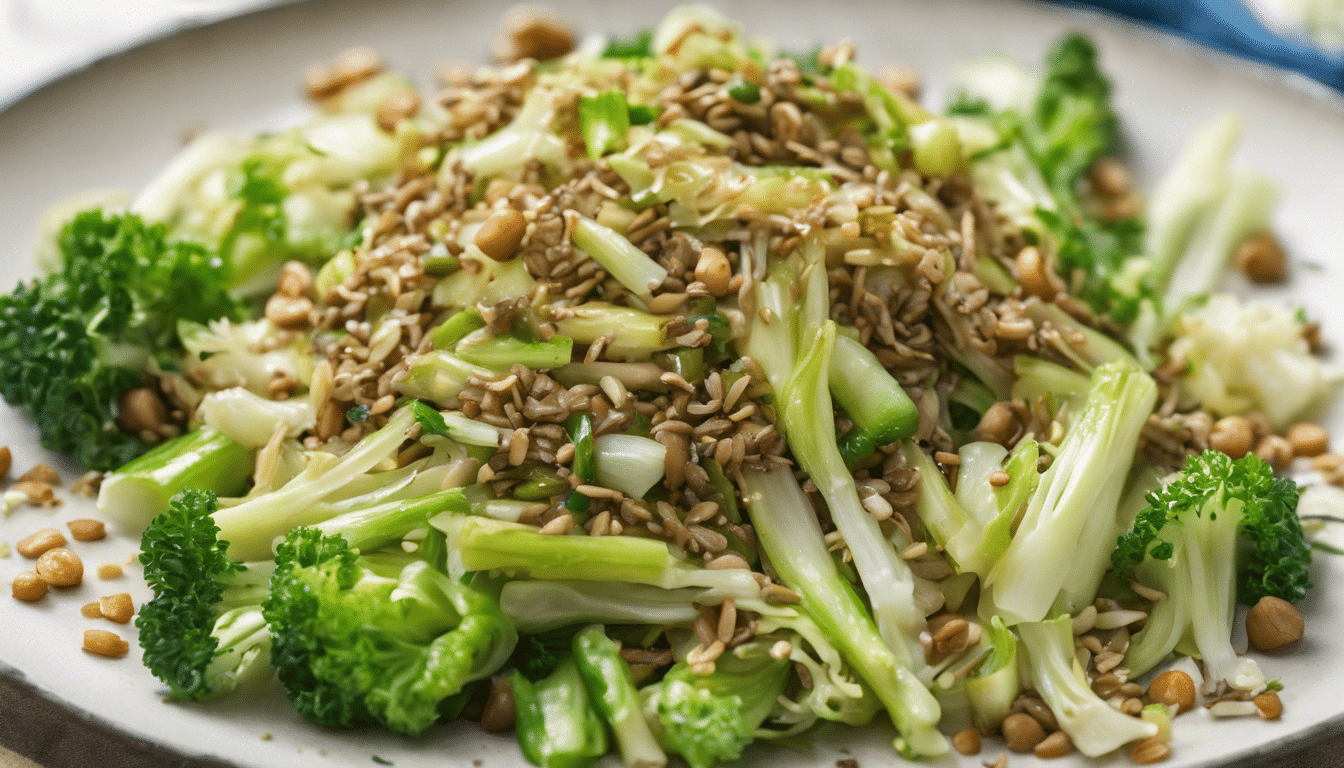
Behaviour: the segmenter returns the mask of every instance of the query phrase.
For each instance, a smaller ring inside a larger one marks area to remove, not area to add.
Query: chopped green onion
[[[727,94],[737,102],[745,104],[756,104],[760,98],[760,90],[758,86],[744,79],[740,75],[736,75],[727,82]]]

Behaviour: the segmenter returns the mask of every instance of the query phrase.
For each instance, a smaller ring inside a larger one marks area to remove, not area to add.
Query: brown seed
[[[278,282],[278,291],[284,295],[297,298],[307,295],[312,286],[313,280],[312,273],[306,265],[297,261],[288,261],[283,265]]]
[[[952,747],[961,755],[970,756],[978,754],[982,749],[980,734],[974,727],[968,727],[958,732],[952,737],[951,742]]]
[[[1154,702],[1169,706],[1175,704],[1178,708],[1178,714],[1189,710],[1194,706],[1196,695],[1194,681],[1186,672],[1179,670],[1167,670],[1156,677],[1150,684],[1148,690],[1148,696]]]
[[[1304,620],[1301,614],[1292,604],[1277,597],[1264,596],[1248,612],[1246,620],[1246,629],[1250,644],[1259,651],[1266,651],[1278,648],[1298,640],[1304,635]]]
[[[48,592],[48,585],[35,572],[21,572],[15,576],[12,585],[12,596],[16,599],[28,602],[38,601]]]
[[[12,454],[9,446],[0,446],[0,478],[6,477],[12,465]]]
[[[717,297],[723,297],[728,291],[732,273],[730,263],[725,254],[720,249],[712,247],[705,247],[701,252],[694,271],[695,279],[705,284],[706,288],[710,295]]]
[[[1042,742],[1046,736],[1043,728],[1036,719],[1025,713],[1012,713],[1004,720],[1001,727],[1003,737],[1010,750],[1021,753],[1032,752],[1036,746]]]
[[[100,598],[99,604],[102,616],[116,623],[128,623],[134,615],[134,606],[130,594],[122,592]]]
[[[98,567],[97,572],[98,578],[104,580],[119,578],[123,575],[123,569],[121,565],[115,564],[103,564]]]
[[[43,482],[28,480],[21,480],[14,483],[11,490],[23,493],[26,497],[29,505],[46,507],[58,505],[52,485]]]
[[[1115,158],[1104,157],[1097,160],[1089,170],[1088,178],[1093,190],[1102,196],[1111,197],[1123,196],[1132,190],[1132,177],[1124,164]]]
[[[1153,764],[1166,760],[1170,753],[1168,745],[1154,737],[1146,739],[1140,742],[1131,750],[1130,757],[1133,762],[1140,765]]]
[[[138,433],[145,431],[157,432],[168,419],[167,409],[160,397],[152,388],[141,387],[126,391],[119,399],[116,420],[117,425],[127,432]]]
[[[117,657],[127,654],[130,645],[116,633],[104,630],[85,630],[83,649],[100,656]]]
[[[1052,759],[1062,757],[1070,753],[1072,749],[1071,741],[1065,732],[1057,731],[1044,738],[1033,750],[1035,756],[1041,759]]]
[[[44,528],[16,542],[15,548],[22,556],[30,558],[37,558],[47,551],[59,547],[63,547],[67,542],[64,536],[55,528]]]
[[[1285,437],[1291,445],[1295,456],[1312,458],[1325,454],[1329,447],[1329,434],[1324,428],[1316,424],[1308,422],[1301,422],[1291,425],[1286,432]]]
[[[514,698],[509,678],[504,675],[497,675],[492,678],[489,694],[483,710],[480,722],[483,729],[489,732],[499,732],[509,730],[514,726],[516,710]]]
[[[382,57],[376,50],[368,47],[360,46],[345,50],[337,57],[334,68],[334,75],[344,79],[349,84],[370,78],[383,70],[384,64]]]
[[[1261,718],[1267,720],[1274,720],[1279,718],[1282,713],[1282,702],[1277,692],[1271,691],[1267,691],[1254,697],[1253,701]]]
[[[1049,301],[1053,299],[1057,292],[1050,278],[1048,265],[1044,257],[1035,246],[1027,246],[1018,253],[1015,262],[1018,280],[1024,290],[1028,295],[1040,297],[1042,300]]]
[[[1292,445],[1283,437],[1276,435],[1269,435],[1260,440],[1254,451],[1257,456],[1265,461],[1276,471],[1281,471],[1286,469],[1290,466],[1294,456]]]
[[[99,618],[103,617],[100,602],[96,601],[85,603],[80,609],[81,615],[87,618]]]
[[[1250,452],[1254,444],[1254,437],[1252,425],[1246,418],[1239,416],[1229,416],[1218,420],[1214,425],[1209,437],[1209,448],[1220,451],[1234,459],[1240,459]]]
[[[84,567],[82,562],[76,553],[64,547],[58,547],[44,552],[37,560],[35,567],[36,572],[44,581],[53,586],[64,587],[78,585],[82,580]]]
[[[485,220],[475,236],[474,243],[485,255],[496,261],[507,261],[513,257],[525,234],[527,222],[522,213],[512,208],[505,208],[494,212]]]
[[[53,486],[61,486],[61,478],[59,472],[53,467],[44,463],[40,463],[35,465],[20,477],[18,481],[29,481],[43,483]]]
[[[379,127],[385,131],[391,133],[396,131],[401,122],[414,116],[420,110],[421,102],[419,94],[414,89],[397,90],[385,98],[378,107],[376,117]]]
[[[83,518],[70,521],[67,524],[73,538],[78,541],[96,541],[105,538],[106,534],[105,525],[102,521],[88,518]]]
[[[533,8],[517,8],[505,17],[506,38],[496,42],[496,56],[502,60],[511,61],[527,58],[544,61],[560,57],[574,49],[574,42],[571,30],[563,21],[552,14]]]
[[[293,297],[277,292],[268,299],[265,308],[265,317],[281,328],[292,330],[302,328],[308,325],[313,307],[312,301],[305,297]]]
[[[1003,443],[1009,439],[1013,430],[1014,422],[1014,416],[1010,405],[1006,402],[1001,401],[993,404],[986,411],[974,431],[976,439],[990,442]]]
[[[988,481],[991,486],[995,488],[1001,488],[1007,485],[1011,482],[1011,477],[1008,472],[1001,470],[994,470],[988,477]]]
[[[1276,239],[1269,233],[1260,233],[1249,238],[1238,247],[1234,257],[1237,267],[1247,278],[1258,283],[1273,283],[1282,281],[1287,277],[1288,263],[1285,251]]]

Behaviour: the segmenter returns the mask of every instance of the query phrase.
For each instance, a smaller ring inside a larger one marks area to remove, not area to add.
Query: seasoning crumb
[[[83,636],[84,640],[83,649],[94,654],[107,657],[117,657],[124,656],[129,650],[128,642],[115,633],[104,630],[86,630]]]
[[[0,541],[0,558],[7,558],[10,553],[10,544],[5,541]]]
[[[97,572],[98,578],[102,580],[109,580],[122,577],[124,572],[122,566],[117,564],[103,564],[98,567]]]
[[[11,490],[21,493],[29,505],[48,508],[60,505],[61,501],[55,497],[53,486],[47,483],[35,480],[20,480],[14,484]]]
[[[22,482],[29,481],[42,483],[55,487],[61,486],[61,478],[57,470],[48,464],[40,463],[34,466],[20,477],[17,481]]]
[[[82,518],[70,521],[66,524],[73,538],[78,541],[96,541],[105,538],[106,532],[104,522],[88,518]]]
[[[836,768],[859,768],[859,764],[857,760],[851,758],[849,759],[836,760]]]
[[[265,741],[269,741],[273,739],[272,733],[268,731],[260,734],[260,740]]]
[[[95,471],[89,471],[82,475],[73,482],[70,487],[71,492],[78,494],[87,498],[96,498],[99,492],[104,476],[103,472]]]

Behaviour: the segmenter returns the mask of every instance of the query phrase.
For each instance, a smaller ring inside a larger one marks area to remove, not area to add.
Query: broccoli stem
[[[440,325],[428,332],[435,349],[447,349],[471,333],[485,327],[485,322],[475,310],[467,309],[455,313]]]
[[[455,350],[458,357],[470,364],[505,371],[515,364],[520,364],[534,370],[546,370],[569,364],[574,342],[568,337],[558,335],[548,341],[527,342],[508,336],[501,336],[471,344],[459,343]]]
[[[799,463],[808,474],[825,500],[834,522],[847,544],[873,607],[873,613],[884,638],[909,669],[917,668],[924,655],[917,636],[925,624],[924,617],[915,606],[913,574],[882,533],[877,519],[863,508],[852,473],[845,465],[835,440],[833,412],[828,384],[828,363],[832,356],[836,336],[834,323],[826,320],[820,327],[788,382],[781,405],[789,445]],[[821,267],[816,267],[812,274],[822,274]]]
[[[573,638],[573,659],[596,709],[610,726],[617,742],[623,762],[627,768],[659,768],[667,763],[666,755],[658,744],[643,713],[639,695],[634,685],[629,665],[620,655],[618,646],[605,633],[602,625],[590,625],[580,630]]]
[[[667,338],[664,329],[673,316],[652,314],[639,309],[615,306],[600,302],[589,302],[565,310],[551,319],[559,333],[572,339],[575,344],[587,347],[599,339],[608,338],[603,354],[606,358],[633,362],[646,361],[656,352],[679,346],[675,340]]]
[[[520,747],[529,761],[543,768],[581,768],[589,765],[608,750],[606,731],[589,697],[578,668],[573,659],[567,658],[546,678],[534,684],[518,672],[512,673],[511,680],[516,707],[516,733]]]
[[[455,561],[462,571],[501,570],[543,580],[626,581],[672,589],[683,587],[714,587],[720,596],[748,601],[759,600],[759,587],[747,571],[701,569],[674,557],[663,542],[652,539],[624,537],[555,536],[542,534],[533,526],[458,514],[443,514],[430,520],[430,524],[447,533],[451,561]]]
[[[940,713],[938,703],[910,669],[884,641],[856,592],[838,573],[808,499],[789,470],[766,473],[749,469],[743,471],[744,495],[762,549],[782,581],[800,594],[803,607],[830,640],[836,644],[853,669],[873,688],[900,733],[895,745],[906,756],[931,756],[945,753],[948,745],[936,728]]]
[[[635,246],[622,234],[591,219],[579,215],[574,219],[571,238],[575,247],[592,257],[615,279],[637,296],[647,296],[667,278],[667,270]]]
[[[914,434],[919,422],[919,415],[912,400],[877,358],[875,354],[856,339],[843,334],[836,334],[834,349],[829,362],[828,382],[833,396],[860,430],[878,446],[904,439]]]
[[[423,525],[434,515],[445,512],[466,513],[471,509],[462,489],[450,489],[419,498],[393,501],[352,511],[324,521],[312,526],[326,535],[338,534],[344,537],[352,549],[370,551],[399,540],[416,527]]]
[[[1117,518],[1120,497],[1137,451],[1139,434],[1157,400],[1156,382],[1140,370],[1113,364],[1095,370],[1084,409],[1070,428],[1050,468],[1042,476],[1010,544],[984,580],[980,612],[983,617],[1002,615],[1011,624],[1045,619],[1053,607],[1071,613],[1092,602],[1119,533],[1129,526]]]
[[[1000,618],[994,617],[988,626],[988,642],[991,646],[990,654],[983,659],[972,674],[966,679],[965,688],[969,701],[974,724],[983,731],[992,732],[998,729],[1011,710],[1012,705],[1021,692],[1021,681],[1018,666],[1017,639]]]
[[[713,603],[708,590],[701,588],[666,589],[645,584],[615,581],[605,582],[570,580],[516,580],[503,585],[500,597],[501,608],[522,634],[536,634],[571,625],[592,622],[608,624],[644,624],[660,626],[689,625],[699,616],[701,604]]]
[[[214,491],[217,495],[234,496],[242,493],[254,469],[253,451],[209,427],[200,427],[184,435],[161,444],[106,477],[100,488],[97,504],[99,512],[128,533],[138,534],[157,516],[168,509],[170,499],[186,487]]]
[[[450,401],[465,388],[467,379],[473,375],[489,378],[495,377],[495,371],[472,363],[446,350],[433,350],[415,358],[404,376],[395,385],[399,393],[412,397],[422,398],[431,402],[442,404]]]
[[[213,515],[220,530],[220,538],[230,543],[229,556],[238,560],[257,560],[270,556],[274,540],[301,524],[319,522],[323,517],[313,518],[313,508],[322,500],[333,496],[362,477],[377,464],[397,451],[415,423],[413,409],[403,408],[396,412],[384,427],[366,437],[339,459],[312,461],[301,474],[277,490],[248,499],[235,506],[221,509]],[[389,481],[400,476],[394,473],[387,473]],[[334,509],[326,517],[338,514]]]
[[[1093,692],[1083,671],[1076,661],[1071,617],[1066,615],[1049,621],[1022,623],[1016,627],[1028,660],[1033,685],[1079,751],[1089,757],[1097,757],[1111,752],[1129,742],[1152,737],[1158,732],[1156,725],[1123,714],[1108,704]]]

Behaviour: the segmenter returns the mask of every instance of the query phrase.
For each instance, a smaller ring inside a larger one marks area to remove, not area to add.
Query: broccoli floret
[[[259,610],[270,563],[247,565],[228,559],[226,542],[217,539],[218,530],[210,516],[219,507],[213,492],[188,489],[170,502],[168,510],[156,517],[143,536],[141,560],[146,580],[156,597],[141,607],[136,623],[145,666],[169,687],[171,697],[178,699],[205,699],[228,693],[243,681],[266,669],[270,639]]]
[[[111,215],[95,209],[75,215],[59,235],[60,267],[48,276],[20,286],[0,300],[0,395],[13,406],[27,408],[37,420],[42,444],[50,450],[75,453],[82,464],[93,469],[112,470],[145,452],[150,446],[141,437],[123,431],[116,425],[122,393],[143,385],[142,373],[156,360],[170,367],[182,350],[176,334],[177,321],[183,319],[202,323],[220,317],[238,318],[242,308],[227,292],[228,267],[201,245],[168,241],[162,225],[148,225],[136,215]]]
[[[646,701],[646,708],[658,723],[660,740],[667,749],[681,755],[693,768],[705,768],[740,757],[744,747],[753,740],[755,731],[769,715],[788,682],[791,665],[787,658],[775,659],[756,643],[719,656],[710,674],[698,674],[684,661],[675,664]]]
[[[404,734],[418,734],[440,719],[439,704],[466,684],[495,672],[511,655],[518,636],[492,596],[448,577],[421,559],[386,557],[373,561],[350,548],[343,537],[301,527],[287,535],[278,548],[275,571],[262,611],[272,633],[271,659],[293,705],[305,716],[328,726],[343,727],[372,722]]]
[[[1296,514],[1298,491],[1292,480],[1275,478],[1268,464],[1252,454],[1234,461],[1221,452],[1209,450],[1187,459],[1180,477],[1147,497],[1148,507],[1140,513],[1132,529],[1120,536],[1112,556],[1112,568],[1121,575],[1134,574],[1139,580],[1167,594],[1154,607],[1149,620],[1131,644],[1126,661],[1133,674],[1142,674],[1179,646],[1190,651],[1191,644],[1205,662],[1210,681],[1222,681],[1237,689],[1252,690],[1265,680],[1252,660],[1238,658],[1230,643],[1235,600],[1251,605],[1266,595],[1294,602],[1302,599],[1310,587],[1309,572],[1311,553]]]

